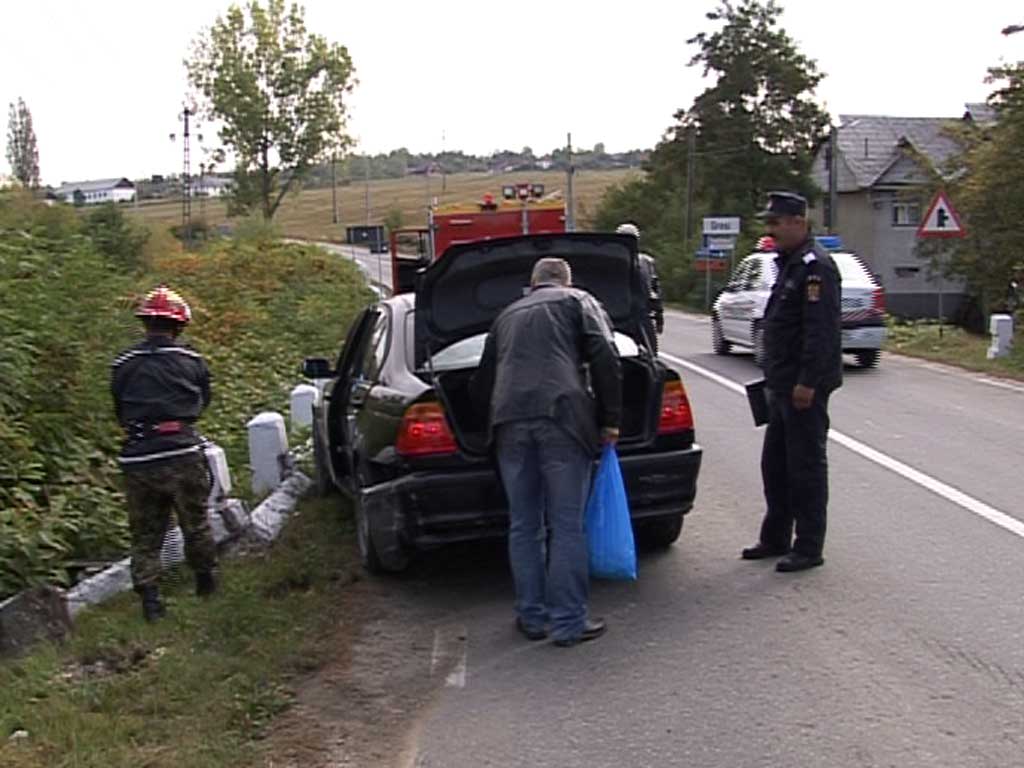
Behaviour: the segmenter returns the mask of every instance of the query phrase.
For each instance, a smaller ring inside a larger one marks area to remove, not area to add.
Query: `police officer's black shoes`
[[[585,624],[583,631],[578,636],[554,640],[555,645],[561,647],[571,647],[581,643],[590,641],[596,639],[605,634],[607,628],[603,619],[588,619]]]
[[[783,556],[788,554],[790,551],[789,547],[770,546],[760,542],[755,545],[742,550],[741,557],[746,560],[757,560]]]
[[[196,595],[199,597],[209,597],[218,591],[218,583],[217,574],[213,571],[204,571],[195,573],[196,583]]]
[[[151,623],[157,621],[165,616],[165,608],[159,596],[159,592],[157,586],[146,586],[137,590],[141,597],[143,617],[147,622]]]
[[[777,572],[795,572],[805,570],[823,565],[824,561],[823,557],[819,555],[814,556],[801,553],[794,551],[782,558],[776,565]]]

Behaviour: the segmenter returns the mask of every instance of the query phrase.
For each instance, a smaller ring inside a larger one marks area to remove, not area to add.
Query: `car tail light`
[[[879,314],[884,314],[886,310],[886,306],[884,288],[878,287],[874,289],[872,296],[872,309]]]
[[[447,422],[443,408],[437,403],[421,403],[410,406],[404,414],[396,442],[396,450],[400,455],[408,457],[419,457],[431,455],[454,454],[457,450],[457,444]]]
[[[694,423],[692,413],[685,388],[681,380],[676,379],[665,382],[663,389],[661,408],[658,430],[658,434],[670,434],[694,429]]]

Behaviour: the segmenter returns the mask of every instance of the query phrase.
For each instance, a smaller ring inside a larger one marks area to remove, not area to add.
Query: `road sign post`
[[[710,311],[711,303],[711,272],[724,270],[735,249],[736,239],[740,231],[740,217],[704,217],[702,229],[702,247],[695,255],[695,268],[705,271],[705,308]]]
[[[966,231],[957,212],[944,190],[939,190],[933,198],[917,230],[916,235],[918,239],[938,239],[961,238],[966,237]],[[941,260],[941,255],[938,259],[938,279],[939,283],[938,296],[939,333],[941,339],[944,334],[944,289]]]

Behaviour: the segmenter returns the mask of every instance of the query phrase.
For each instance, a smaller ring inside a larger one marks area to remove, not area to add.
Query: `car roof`
[[[872,272],[858,254],[845,251],[830,251],[829,253],[840,272],[843,285],[861,285],[878,287],[879,283]],[[750,255],[743,260],[757,258],[764,262],[774,263],[776,252],[757,252]]]

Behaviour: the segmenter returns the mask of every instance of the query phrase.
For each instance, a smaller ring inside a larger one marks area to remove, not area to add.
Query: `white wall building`
[[[233,184],[232,180],[217,176],[205,176],[198,179],[193,178],[192,193],[193,197],[220,197],[230,192]]]
[[[123,203],[135,201],[136,195],[135,184],[126,178],[115,178],[99,180],[68,183],[64,183],[53,193],[56,198],[67,203],[77,205],[93,205],[107,203]]]

